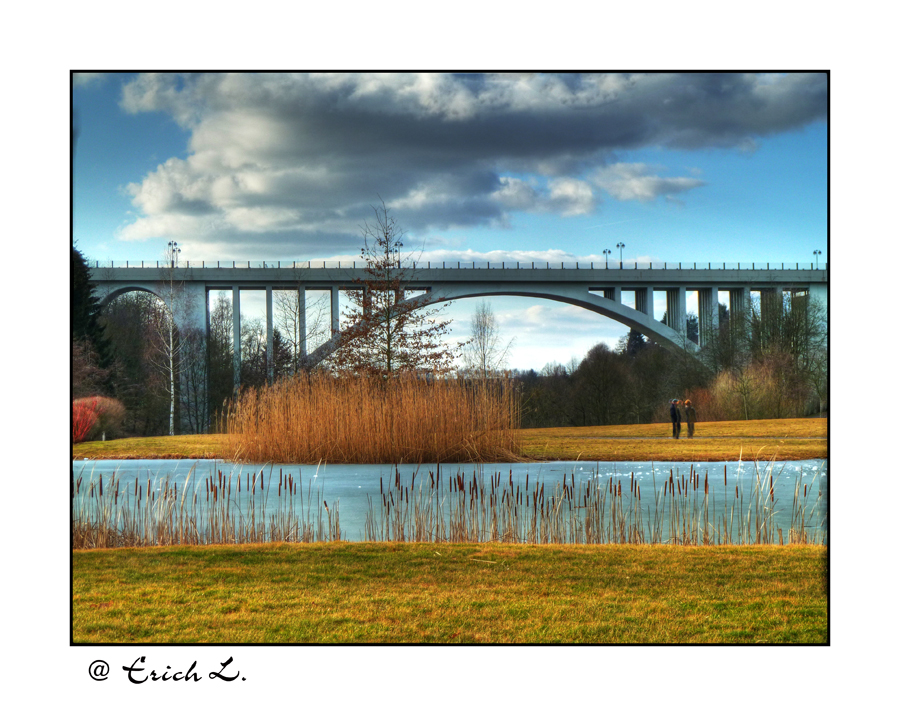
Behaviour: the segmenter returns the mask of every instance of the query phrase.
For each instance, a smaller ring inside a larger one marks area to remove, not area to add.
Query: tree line
[[[741,420],[800,417],[822,414],[827,408],[828,373],[827,328],[824,310],[805,294],[777,296],[757,295],[743,314],[731,315],[725,305],[719,304],[719,326],[693,357],[668,351],[633,329],[612,348],[601,342],[594,346],[581,361],[573,359],[568,365],[549,364],[540,371],[517,372],[514,376],[521,392],[523,427],[577,426],[665,422],[668,418],[668,403],[673,398],[693,400],[700,420]],[[689,315],[686,339],[696,341],[698,317]]]

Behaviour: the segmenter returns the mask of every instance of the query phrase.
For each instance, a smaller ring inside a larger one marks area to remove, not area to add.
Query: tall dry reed
[[[221,471],[202,480],[195,478],[193,469],[180,489],[176,482],[153,480],[123,485],[115,471],[104,480],[103,474],[73,475],[71,486],[72,514],[72,549],[184,545],[338,541],[342,538],[338,502],[330,508],[319,492],[314,493],[308,485],[305,495],[301,479],[278,472],[277,479],[270,468],[268,476],[263,470],[228,475]]]
[[[770,463],[749,479],[729,480],[727,470],[716,490],[708,473],[702,475],[691,465],[688,473],[672,469],[660,480],[642,484],[632,474],[601,479],[596,474],[576,480],[574,473],[552,484],[526,476],[524,481],[496,472],[487,477],[481,466],[447,472],[439,465],[425,474],[418,469],[403,479],[397,466],[387,481],[380,480],[378,497],[369,494],[363,538],[370,541],[475,543],[733,545],[776,544],[827,544],[827,496],[815,473],[811,479],[796,477],[788,520],[775,490],[779,480]],[[329,505],[318,492],[303,488],[301,479],[271,468],[227,475],[220,471],[201,480],[192,473],[180,485],[165,479],[121,484],[117,474],[72,477],[72,547],[76,549],[133,546],[337,541],[343,539],[339,499]]]
[[[520,424],[519,404],[513,385],[505,380],[471,381],[440,378],[427,381],[408,374],[386,380],[378,377],[337,377],[316,373],[294,377],[258,390],[246,390],[227,412],[228,443],[233,459],[251,462],[311,463],[356,463],[489,462],[517,460],[517,431]]]
[[[796,482],[787,536],[775,521],[781,509],[775,494],[776,477],[770,464],[757,470],[753,480],[733,481],[729,490],[726,470],[718,504],[707,473],[701,477],[691,464],[689,474],[672,471],[658,485],[655,477],[643,496],[635,476],[600,481],[596,476],[576,482],[574,474],[553,485],[527,477],[524,484],[496,473],[487,477],[475,467],[470,476],[460,471],[447,475],[438,468],[424,476],[414,473],[410,481],[402,480],[398,469],[386,485],[381,481],[379,499],[370,498],[365,525],[365,540],[405,542],[489,542],[571,544],[755,545],[762,544],[827,544],[824,492],[813,480],[806,484],[801,473]]]

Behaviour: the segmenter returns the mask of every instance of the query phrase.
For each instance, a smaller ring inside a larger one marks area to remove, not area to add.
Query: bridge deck
[[[576,267],[549,267],[545,264],[534,268],[530,266],[508,267],[498,264],[482,267],[447,268],[424,265],[402,268],[403,280],[412,287],[426,287],[432,284],[479,283],[558,283],[610,287],[717,286],[724,289],[730,286],[781,286],[786,287],[827,283],[827,269],[766,267],[754,268],[722,268],[716,264],[710,264],[711,268],[678,267],[667,263],[667,268],[635,267],[611,268],[583,265]],[[302,283],[310,288],[335,286],[349,287],[370,277],[365,269],[348,261],[345,265],[322,266],[299,264],[295,266],[268,265],[264,267],[233,265],[225,266],[180,266],[174,269],[154,266],[102,267],[91,269],[92,279],[99,283],[181,281],[205,283],[211,289],[242,287],[284,286],[289,287]]]

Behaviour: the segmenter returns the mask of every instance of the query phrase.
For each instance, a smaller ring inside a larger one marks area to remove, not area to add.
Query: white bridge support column
[[[815,284],[809,287],[809,294],[810,298],[822,307],[823,311],[827,312],[828,304],[828,294],[827,285]]]
[[[750,290],[746,286],[737,288],[729,289],[729,305],[730,319],[733,325],[741,325],[750,317]]]
[[[240,291],[239,286],[233,286],[232,290],[233,334],[233,353],[234,385],[234,392],[235,396],[238,394],[240,386],[241,358],[240,331]]]
[[[647,315],[653,318],[653,288],[635,288],[635,309],[639,312]]]
[[[699,289],[699,338],[701,347],[709,344],[709,342],[718,331],[719,323],[718,296],[718,287],[712,287]]]
[[[179,328],[204,329],[207,324],[208,314],[208,299],[205,284],[197,284],[185,283],[179,290],[183,292],[185,308],[182,312],[176,309],[175,313]]]
[[[191,349],[190,360],[207,360],[206,348],[209,332],[208,294],[204,283],[185,283],[177,290],[181,295],[175,302],[175,306],[171,308],[176,325],[185,337],[190,333]],[[180,396],[181,408],[180,427],[183,432],[189,432],[196,429],[205,430],[209,428],[208,399],[208,377],[205,370],[194,371],[190,376],[186,369],[180,375]],[[200,352],[194,353],[195,348]]]
[[[298,315],[299,351],[301,359],[305,359],[307,355],[307,339],[306,316],[306,291],[305,286],[301,285],[298,288]]]
[[[339,286],[331,286],[330,296],[331,316],[331,321],[332,335],[337,334],[340,329],[340,325],[339,320],[340,316],[339,309]]]
[[[621,293],[621,289],[622,290],[620,286],[615,286],[611,288],[607,288],[603,289],[603,295],[604,297],[617,303],[622,303]]]
[[[823,329],[827,330],[828,308],[828,290],[826,285],[818,284],[810,285],[809,292],[809,297],[810,301],[818,305],[821,309],[821,316],[824,323]]]
[[[772,312],[780,315],[783,311],[784,288],[780,287],[766,288],[760,291],[760,317],[765,323]]]
[[[667,311],[667,325],[680,334],[686,334],[686,289],[683,285],[679,287],[666,289]]]
[[[274,383],[274,340],[273,317],[273,289],[270,284],[265,287],[266,293],[266,328],[267,362],[267,368],[268,384]]]

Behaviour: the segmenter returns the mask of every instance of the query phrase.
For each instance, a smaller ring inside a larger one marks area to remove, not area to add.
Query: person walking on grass
[[[673,439],[679,439],[681,427],[681,414],[678,405],[678,399],[672,399],[670,405],[670,415],[673,427]]]
[[[694,429],[696,418],[696,412],[690,399],[684,400],[685,412],[685,417],[688,429],[688,438],[692,438],[694,434]]]

